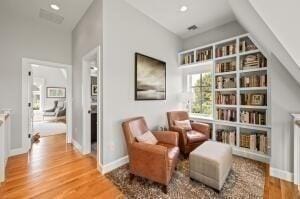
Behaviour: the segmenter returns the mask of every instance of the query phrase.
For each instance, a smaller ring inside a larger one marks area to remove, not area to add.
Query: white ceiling
[[[235,17],[233,13],[227,0],[125,0],[131,5],[163,26],[167,29],[183,38],[185,38],[204,32],[208,30],[224,24],[235,20]],[[186,28],[193,25],[197,25],[198,29],[194,31],[188,31]],[[188,6],[188,11],[183,13],[179,11],[182,5]]]
[[[15,17],[20,17],[35,21],[41,23],[49,24],[50,26],[54,26],[60,29],[67,31],[72,31],[75,26],[83,15],[92,2],[94,0],[0,0],[0,12],[6,12],[11,15]],[[41,8],[52,12],[64,17],[64,21],[60,24],[55,24],[51,22],[39,18],[39,12]],[[50,8],[51,3],[57,4],[61,7],[59,11],[55,11]]]

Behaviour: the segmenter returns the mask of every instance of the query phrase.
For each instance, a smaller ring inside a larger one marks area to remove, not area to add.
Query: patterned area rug
[[[262,163],[236,156],[233,156],[233,166],[222,189],[219,193],[199,182],[190,180],[189,175],[189,165],[188,160],[181,159],[178,164],[178,168],[173,175],[170,183],[168,187],[168,194],[163,193],[159,184],[147,180],[139,177],[135,177],[131,185],[129,182],[129,169],[128,164],[121,167],[105,175],[124,193],[124,195],[129,198],[160,198],[164,199],[173,198],[186,198],[190,199],[199,198],[237,198],[263,198],[265,175],[265,165]]]

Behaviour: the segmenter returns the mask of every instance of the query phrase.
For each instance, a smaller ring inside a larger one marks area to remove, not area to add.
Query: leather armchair
[[[143,117],[137,117],[122,123],[123,131],[125,136],[129,157],[130,177],[131,181],[135,176],[140,176],[159,183],[163,185],[163,191],[167,194],[167,186],[171,179],[172,174],[176,167],[178,160],[179,155],[178,138],[178,133],[176,132],[165,131],[161,132],[152,132],[158,141],[159,142],[155,145],[138,142],[135,137],[145,133],[149,130],[145,121]]]
[[[169,128],[171,131],[175,131],[179,133],[179,145],[181,153],[183,153],[185,157],[187,157],[191,151],[192,151],[204,142],[208,140],[210,137],[210,127],[208,124],[202,123],[191,122],[191,124],[192,130],[186,130],[182,128],[175,126],[175,121],[189,120],[188,112],[184,111],[173,111],[171,112],[167,112],[167,116],[168,120]]]

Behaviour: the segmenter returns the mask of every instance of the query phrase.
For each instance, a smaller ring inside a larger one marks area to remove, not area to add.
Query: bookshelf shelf
[[[213,117],[208,120],[201,118],[191,116],[194,121],[206,122],[212,125],[212,140],[231,145],[234,154],[259,161],[268,163],[270,161],[271,147],[270,104],[270,91],[269,87],[270,83],[268,63],[260,48],[249,33],[239,36],[220,41],[204,46],[182,52],[178,54],[179,68],[197,67],[203,65],[208,65],[212,67],[213,85],[212,84],[213,100]],[[247,145],[248,148],[241,146],[241,137],[247,132],[251,135],[251,148]],[[265,150],[261,150],[260,145],[255,145],[253,135],[257,136],[257,143],[262,143]],[[192,61],[191,63],[183,64],[186,61]],[[264,137],[259,137],[263,131]],[[257,123],[252,125],[250,122]]]
[[[216,76],[220,76],[229,75],[235,74],[238,72],[236,71],[229,71],[231,72],[227,72],[215,73]]]
[[[240,73],[247,73],[254,72],[267,71],[267,67],[262,67],[264,68],[257,68],[244,70],[240,70]]]
[[[258,90],[256,91],[261,90],[266,90],[269,88],[267,87],[243,87],[245,88],[240,88],[241,91],[250,91],[255,90],[253,91]]]

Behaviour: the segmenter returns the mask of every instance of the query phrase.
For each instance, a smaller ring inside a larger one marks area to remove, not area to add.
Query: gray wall
[[[103,126],[103,163],[107,164],[112,162],[127,155],[126,145],[121,127],[121,122],[128,118],[138,116],[144,116],[150,128],[154,128],[158,125],[165,124],[166,120],[166,111],[177,108],[178,104],[177,94],[181,91],[181,77],[180,70],[177,69],[177,54],[180,50],[182,44],[179,38],[165,29],[149,18],[126,3],[122,0],[104,0],[103,5],[103,31],[104,29],[103,39],[104,43],[103,66],[104,105]],[[167,100],[163,101],[134,101],[134,57],[135,51],[167,62]]]
[[[271,58],[269,66],[271,67],[271,104],[272,112],[271,116],[272,132],[271,146],[272,150],[271,167],[280,169],[286,171],[293,172],[293,131],[292,118],[289,113],[300,113],[300,87],[297,82],[290,74],[274,55],[271,55]]]
[[[80,20],[74,29],[72,33],[72,54],[73,76],[73,137],[78,143],[82,144],[82,97],[82,86],[81,88],[82,80],[82,57],[92,50],[98,46],[102,44],[102,0],[94,0],[84,15]]]
[[[22,59],[23,57],[66,64],[71,64],[71,34],[68,32],[63,32],[53,28],[53,26],[48,26],[48,24],[38,24],[30,19],[17,17],[7,12],[5,7],[1,5],[0,10],[0,68],[0,91],[1,95],[0,100],[0,108],[8,108],[12,109],[12,122],[11,145],[11,149],[22,148],[22,126],[21,117],[22,109],[21,105],[22,95]]]
[[[234,21],[223,25],[207,31],[203,33],[194,36],[190,38],[184,40],[184,42],[183,46],[185,50],[190,49],[204,45],[205,45],[219,41],[229,38],[246,33],[245,29],[238,23],[238,22]]]

